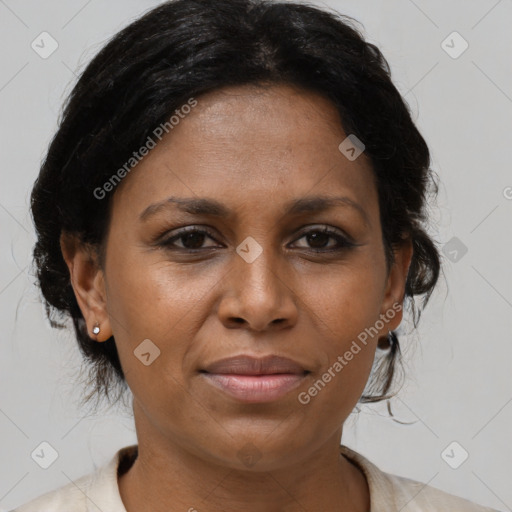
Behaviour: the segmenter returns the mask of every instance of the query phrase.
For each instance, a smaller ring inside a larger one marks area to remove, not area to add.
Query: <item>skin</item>
[[[395,263],[387,273],[376,189],[371,164],[365,154],[350,162],[337,148],[346,137],[336,108],[320,95],[283,85],[230,87],[199,97],[198,104],[119,185],[114,193],[104,269],[99,267],[89,251],[64,234],[60,244],[70,271],[73,287],[90,333],[97,321],[102,331],[95,338],[100,343],[113,335],[133,398],[133,408],[140,453],[130,470],[119,479],[120,494],[128,511],[221,511],[278,512],[344,510],[367,512],[370,507],[369,487],[361,471],[338,453],[343,425],[359,399],[368,380],[378,340],[401,323],[401,309],[306,406],[298,401],[298,393],[309,389],[364,330],[402,301],[413,248],[409,240],[395,250]],[[242,404],[207,383],[198,370],[219,359],[239,354],[261,355],[276,354],[294,359],[311,371],[299,387],[273,403]],[[216,199],[232,211],[228,218],[179,212],[172,204],[142,222],[138,217],[147,207],[170,196]],[[355,208],[339,205],[327,210],[285,216],[283,207],[288,201],[314,195],[346,196],[361,206],[368,220]],[[207,227],[213,236],[174,240],[175,249],[154,243],[162,232],[168,239],[186,226]],[[327,226],[354,239],[356,246],[325,253],[339,243],[325,234],[315,241],[305,235]],[[133,353],[135,348],[148,338],[160,349],[160,356],[146,367]],[[249,264],[235,250],[250,235],[262,247],[262,253]],[[261,458],[250,468],[238,456],[253,446]],[[186,248],[198,248],[198,253],[189,255]]]

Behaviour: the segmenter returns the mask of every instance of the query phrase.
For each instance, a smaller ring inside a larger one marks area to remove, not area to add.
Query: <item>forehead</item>
[[[332,103],[317,93],[302,90],[287,85],[255,86],[250,85],[225,88],[196,98],[197,104],[187,115],[182,115],[176,125],[123,180],[114,194],[114,208],[129,205],[140,213],[150,204],[163,200],[168,196],[199,197],[217,198],[235,209],[252,205],[261,211],[261,205],[277,205],[307,195],[344,195],[372,209],[376,196],[373,173],[369,159],[363,154],[351,162],[337,148],[348,135],[344,132],[338,112]]]

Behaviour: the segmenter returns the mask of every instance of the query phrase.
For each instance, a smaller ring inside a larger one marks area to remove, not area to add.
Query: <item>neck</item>
[[[367,512],[370,508],[369,490],[366,479],[360,470],[343,456],[339,451],[341,427],[329,441],[301,460],[291,465],[277,467],[269,471],[256,471],[257,463],[251,468],[242,470],[220,464],[216,460],[193,453],[176,442],[160,436],[158,431],[149,429],[139,421],[137,426],[138,444],[138,456],[129,470],[119,477],[119,490],[127,512],[150,510],[154,512],[189,511],[228,512],[297,512],[307,510],[334,510],[356,512]]]

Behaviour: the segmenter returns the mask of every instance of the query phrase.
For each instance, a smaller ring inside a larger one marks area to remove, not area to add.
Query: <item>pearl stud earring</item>
[[[93,328],[93,334],[97,335],[100,331],[100,328],[98,323],[96,323],[96,324]]]

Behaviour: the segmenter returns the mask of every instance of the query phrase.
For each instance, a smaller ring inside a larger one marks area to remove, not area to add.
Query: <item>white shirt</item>
[[[341,444],[340,452],[350,461],[360,467],[366,477],[370,492],[371,512],[499,512],[495,510],[484,507],[413,480],[384,472],[360,454]],[[118,484],[118,468],[121,462],[126,469],[131,465],[136,454],[137,444],[119,449],[110,461],[93,472],[80,478],[74,482],[46,493],[11,512],[127,512],[121,499]]]

